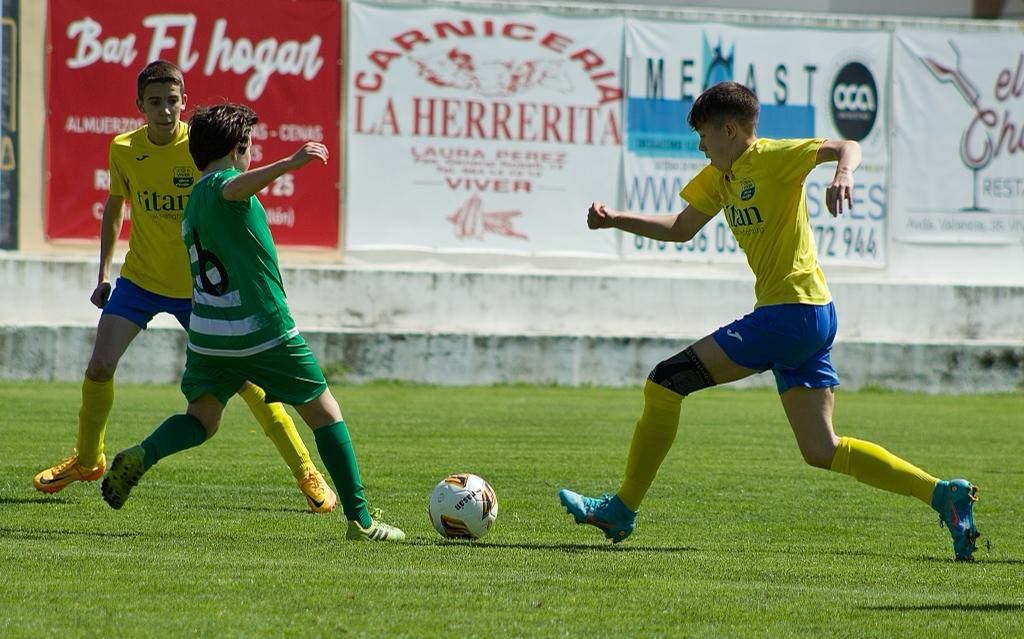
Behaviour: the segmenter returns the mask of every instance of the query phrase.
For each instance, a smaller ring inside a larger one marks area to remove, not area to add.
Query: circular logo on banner
[[[871,132],[878,113],[878,96],[876,84],[873,75],[866,66],[858,62],[850,62],[840,70],[833,83],[830,102],[833,121],[837,129],[844,138],[856,141],[862,140]]]

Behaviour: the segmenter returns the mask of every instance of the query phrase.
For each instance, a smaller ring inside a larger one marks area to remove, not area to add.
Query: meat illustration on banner
[[[472,242],[475,249],[538,252],[575,251],[606,254],[615,251],[608,239],[588,232],[578,212],[594,197],[616,200],[620,159],[622,90],[619,75],[622,21],[616,18],[577,19],[538,14],[462,13],[445,9],[398,10],[353,3],[350,8],[351,64],[348,117],[350,162],[348,168],[347,246],[354,249],[405,245],[430,250],[460,249]],[[384,216],[391,222],[383,229],[378,221]]]

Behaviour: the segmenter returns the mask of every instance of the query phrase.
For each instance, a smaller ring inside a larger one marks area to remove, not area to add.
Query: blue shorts
[[[103,309],[103,314],[111,314],[125,318],[144,329],[157,313],[164,312],[172,314],[183,328],[188,329],[192,306],[192,298],[172,298],[156,294],[140,287],[124,277],[118,277],[109,299]]]
[[[779,394],[793,387],[824,388],[839,385],[839,379],[830,359],[830,353],[837,330],[837,318],[833,302],[825,305],[795,304],[770,305],[757,308],[749,314],[715,331],[712,336],[730,359],[738,365],[760,371],[773,370]]]

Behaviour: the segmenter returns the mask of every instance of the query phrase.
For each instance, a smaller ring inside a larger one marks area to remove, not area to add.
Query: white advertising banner
[[[585,211],[597,194],[614,194],[621,174],[621,102],[622,18],[575,18],[537,13],[439,8],[388,8],[352,2],[349,7],[347,115],[348,120],[346,242],[349,249],[413,247],[434,250],[617,254],[615,234],[588,232]]]
[[[1019,244],[1024,238],[1024,34],[897,31],[893,65],[895,87],[893,161],[893,238],[908,242],[968,245]]]
[[[758,132],[761,137],[782,138],[820,137],[857,140],[863,148],[863,163],[857,173],[853,208],[834,220],[824,206],[823,195],[835,172],[835,163],[823,164],[811,172],[806,182],[809,215],[822,263],[880,267],[885,265],[888,204],[886,184],[889,149],[887,135],[887,75],[892,38],[884,32],[735,27],[726,25],[679,23],[630,19],[626,21],[626,92],[624,186],[622,206],[631,210],[650,213],[678,212],[685,204],[677,195],[683,186],[708,163],[686,121],[693,100],[705,88],[723,80],[735,80],[754,90],[762,104]],[[721,214],[690,242],[676,245],[627,235],[622,248],[625,257],[733,263],[745,259]]]

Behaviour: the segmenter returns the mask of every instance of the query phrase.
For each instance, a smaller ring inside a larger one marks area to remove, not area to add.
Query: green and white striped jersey
[[[298,333],[287,306],[277,255],[263,206],[255,195],[246,202],[225,201],[222,194],[225,183],[241,173],[232,168],[208,174],[200,179],[193,189],[184,213],[182,232],[190,259],[193,290],[193,306],[190,320],[188,348],[198,353],[216,356],[243,357],[262,352],[280,344]]]

